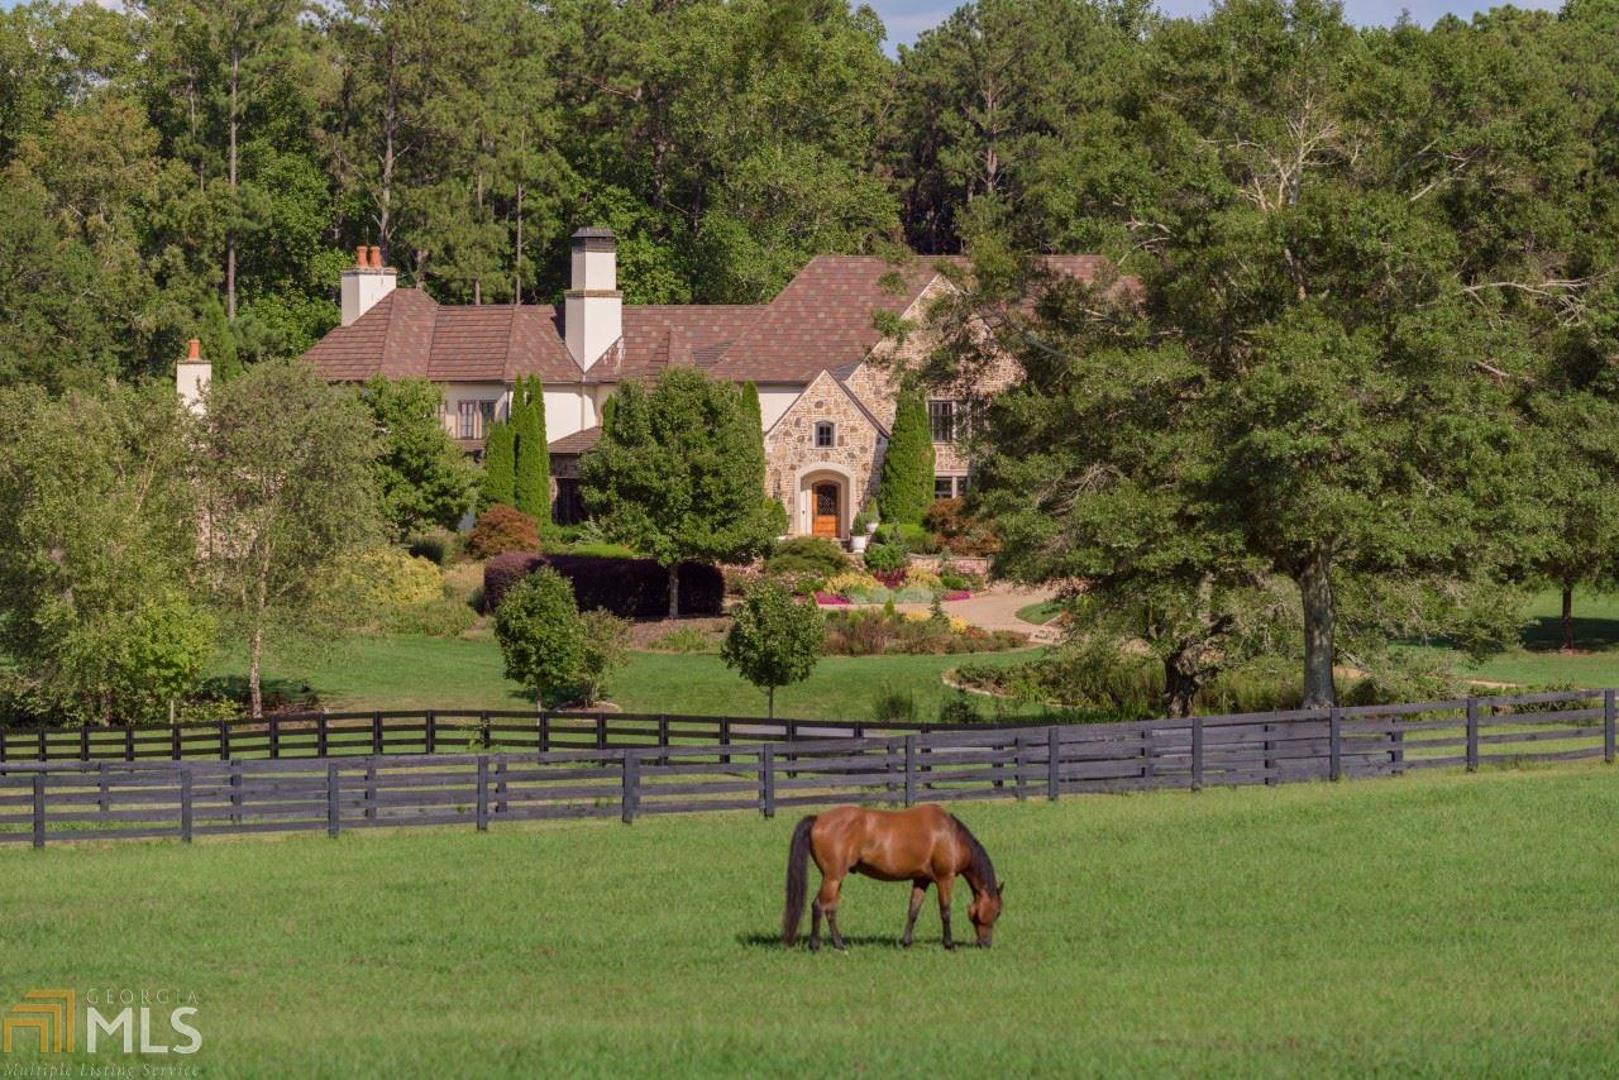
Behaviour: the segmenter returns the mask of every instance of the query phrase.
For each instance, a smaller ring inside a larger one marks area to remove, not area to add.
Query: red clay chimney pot
[[[193,362],[200,361],[200,340],[196,338],[189,339],[188,346],[187,360]]]
[[[372,269],[383,269],[382,260],[379,246],[372,245],[369,249],[369,264]]]

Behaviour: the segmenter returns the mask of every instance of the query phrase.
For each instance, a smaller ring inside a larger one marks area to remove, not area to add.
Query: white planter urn
[[[850,538],[850,547],[852,552],[857,554],[865,552],[869,541],[869,535],[863,534],[852,534]]]
[[[881,522],[876,519],[872,519],[868,521],[866,528],[867,536],[874,535],[880,526]]]

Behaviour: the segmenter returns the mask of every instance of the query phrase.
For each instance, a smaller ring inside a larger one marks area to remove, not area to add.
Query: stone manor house
[[[377,247],[362,248],[341,281],[341,324],[306,353],[305,359],[330,381],[359,381],[378,376],[427,378],[444,388],[444,425],[467,451],[479,454],[488,425],[506,416],[513,384],[518,377],[539,376],[543,386],[557,521],[579,519],[578,461],[599,437],[602,405],[622,381],[653,379],[668,366],[693,366],[714,377],[756,384],[761,405],[769,495],[784,503],[791,534],[847,539],[853,517],[875,490],[895,409],[894,363],[921,356],[928,343],[911,334],[900,356],[874,325],[880,311],[919,321],[928,302],[953,285],[939,272],[939,260],[920,256],[898,267],[876,256],[815,257],[768,305],[625,305],[616,284],[616,237],[606,228],[583,228],[572,236],[571,285],[561,305],[442,305],[418,288],[396,288],[396,271],[382,266]],[[964,400],[996,389],[989,384],[928,400],[936,456],[935,495],[946,498],[965,491],[969,468],[956,443],[964,430]],[[1098,256],[1059,256],[1049,259],[1054,270],[1089,281],[1103,264]],[[1003,386],[1011,365],[988,379]]]

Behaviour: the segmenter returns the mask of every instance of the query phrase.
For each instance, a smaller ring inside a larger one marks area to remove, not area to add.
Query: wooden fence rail
[[[323,829],[334,837],[351,828],[468,823],[480,831],[502,821],[616,815],[626,822],[647,814],[746,809],[773,816],[780,810],[848,802],[913,804],[920,801],[1047,797],[1096,792],[1290,782],[1394,774],[1417,769],[1537,760],[1615,759],[1616,693],[1607,691],[1107,724],[880,732],[821,738],[816,731],[839,726],[801,723],[794,741],[745,739],[733,719],[730,741],[686,742],[675,717],[661,723],[662,742],[635,746],[591,726],[545,748],[454,753],[445,728],[428,723],[422,738],[434,753],[363,753],[329,727],[322,740],[328,755],[134,759],[10,760],[0,766],[0,844],[166,837]],[[223,738],[239,749],[247,737],[237,728]]]

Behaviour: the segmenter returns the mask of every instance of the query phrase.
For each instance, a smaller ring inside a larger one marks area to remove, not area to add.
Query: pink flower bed
[[[966,590],[954,590],[945,592],[941,595],[941,601],[955,601],[971,599],[972,593]]]
[[[833,606],[851,606],[851,601],[846,597],[821,591],[815,593],[815,600],[818,605]]]

